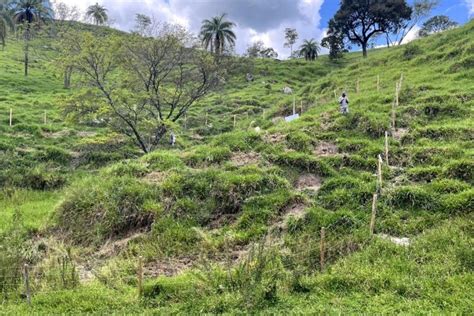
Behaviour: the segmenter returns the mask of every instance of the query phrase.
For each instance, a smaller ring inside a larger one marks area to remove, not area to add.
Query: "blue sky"
[[[202,20],[223,13],[227,13],[229,18],[237,24],[236,31],[238,39],[235,50],[239,53],[244,53],[249,44],[256,41],[263,41],[265,45],[276,49],[282,59],[289,55],[289,49],[284,46],[284,30],[288,27],[296,28],[300,36],[299,42],[294,46],[298,47],[303,40],[312,38],[319,40],[323,38],[329,20],[335,13],[339,6],[339,0],[54,0],[77,6],[83,12],[88,6],[98,2],[107,8],[114,27],[127,31],[133,29],[135,13],[143,13],[153,16],[158,21],[181,24],[195,34],[199,32]],[[474,0],[440,0],[440,5],[434,10],[433,15],[442,14],[447,15],[452,19],[461,24],[466,23],[474,14]],[[410,4],[414,0],[408,0]]]

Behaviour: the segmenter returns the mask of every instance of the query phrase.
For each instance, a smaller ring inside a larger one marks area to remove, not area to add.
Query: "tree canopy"
[[[92,5],[87,8],[86,12],[86,16],[91,19],[94,23],[96,25],[102,25],[106,23],[107,23],[108,19],[107,9],[103,6],[97,3],[94,5]]]
[[[439,15],[431,18],[425,22],[419,32],[419,35],[423,37],[432,34],[444,31],[453,28],[457,26],[457,22],[451,21],[449,17],[444,15]]]
[[[333,33],[339,33],[344,35],[349,41],[362,47],[364,57],[367,57],[367,52],[368,44],[371,38],[380,34],[392,32],[401,27],[403,22],[411,18],[412,10],[407,4],[405,0],[342,0],[341,5],[330,23],[333,29]]]
[[[230,48],[234,46],[236,39],[236,35],[232,29],[236,26],[233,22],[226,20],[226,14],[221,14],[223,15],[212,17],[214,18],[203,20],[200,33],[204,47],[217,55],[221,55],[225,52],[226,48]]]
[[[306,60],[313,61],[317,58],[320,51],[320,44],[313,39],[309,39],[311,40],[304,40],[303,44],[300,47],[300,55],[306,59]]]

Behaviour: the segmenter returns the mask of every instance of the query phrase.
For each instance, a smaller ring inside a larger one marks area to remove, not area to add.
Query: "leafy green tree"
[[[135,17],[135,21],[134,32],[142,36],[145,36],[151,31],[150,28],[152,25],[152,18],[144,14],[136,14]]]
[[[326,37],[321,40],[321,46],[329,49],[329,58],[333,60],[337,59],[342,58],[344,52],[347,52],[346,46],[344,42],[345,36],[340,30],[336,30],[334,20],[329,20],[329,26]]]
[[[297,29],[290,28],[286,28],[285,31],[285,38],[286,42],[285,42],[284,46],[290,48],[290,56],[293,56],[293,46],[296,42],[299,36],[296,30]]]
[[[93,21],[95,25],[100,26],[98,25],[103,25],[107,23],[108,19],[107,9],[103,6],[97,3],[94,5],[92,5],[87,8],[86,13],[86,17],[87,17]]]
[[[15,0],[10,2],[10,6],[13,14],[13,21],[20,26],[23,31],[25,45],[24,46],[24,72],[25,76],[28,76],[29,62],[29,50],[34,28],[39,28],[42,24],[52,20],[52,11],[49,6],[46,5],[46,1],[40,0]]]
[[[265,47],[264,43],[262,41],[258,41],[253,43],[247,48],[246,56],[253,58],[278,58],[278,54],[273,48],[269,47]]]
[[[438,15],[440,16],[435,16],[426,21],[423,25],[419,32],[419,36],[425,37],[431,34],[432,34],[444,31],[455,27],[458,25],[457,22],[451,21],[449,17],[444,15]]]
[[[401,27],[406,20],[410,19],[413,10],[408,6],[405,0],[342,0],[340,7],[333,18],[333,26],[336,33],[342,33],[349,41],[362,47],[363,56],[367,58],[367,50],[369,42],[373,37],[381,34],[385,34],[396,30]]]
[[[401,45],[409,32],[413,30],[416,25],[419,25],[419,23],[429,16],[430,12],[439,4],[439,0],[415,0],[411,6],[412,10],[412,14],[410,19],[405,21],[401,26],[392,33],[387,33],[386,36],[387,42],[387,46],[393,45]],[[390,38],[392,34],[395,38]]]
[[[232,22],[225,19],[227,14],[223,14],[212,18],[210,20],[206,19],[202,23],[200,34],[204,47],[217,55],[222,55],[226,49],[226,45],[231,47],[235,46],[236,36],[232,29],[235,27],[235,23]]]
[[[320,51],[320,45],[313,39],[309,39],[311,40],[304,40],[303,44],[300,47],[300,56],[304,57],[306,61],[313,61],[317,58]]]
[[[96,37],[89,33],[70,34],[63,44],[64,49],[61,58],[73,62],[75,70],[80,76],[83,89],[71,98],[62,102],[68,117],[76,120],[97,119],[104,121],[113,129],[131,138],[138,147],[145,153],[155,150],[163,137],[170,128],[176,128],[177,121],[198,101],[218,85],[227,73],[226,59],[199,49],[188,33],[177,27],[167,29],[153,37],[129,36],[120,36]]]

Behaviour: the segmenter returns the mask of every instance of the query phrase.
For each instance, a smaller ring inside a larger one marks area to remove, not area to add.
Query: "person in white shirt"
[[[339,99],[340,109],[342,114],[348,114],[349,112],[349,101],[347,97],[346,93],[342,93],[342,95]]]

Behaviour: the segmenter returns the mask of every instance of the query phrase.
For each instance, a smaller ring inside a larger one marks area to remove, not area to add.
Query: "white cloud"
[[[417,25],[415,25],[412,30],[409,31],[403,40],[401,44],[406,44],[418,38],[419,36],[419,32],[421,28]]]
[[[109,10],[109,15],[117,27],[123,30],[130,30],[134,24],[134,15],[139,12],[155,17],[157,20],[180,24],[187,27],[194,33],[198,33],[202,20],[222,13],[227,13],[230,19],[237,23],[236,32],[238,37],[236,51],[242,54],[251,42],[261,40],[267,45],[277,50],[281,57],[289,56],[289,50],[283,46],[284,40],[284,28],[289,27],[296,28],[300,36],[300,40],[314,38],[318,40],[322,38],[323,30],[319,28],[320,20],[319,12],[324,0],[103,0],[98,2]],[[69,5],[76,5],[83,11],[90,5],[95,4],[98,0],[62,0]]]
[[[469,14],[470,16],[474,16],[474,0],[464,0],[466,5],[467,6],[469,10]]]

